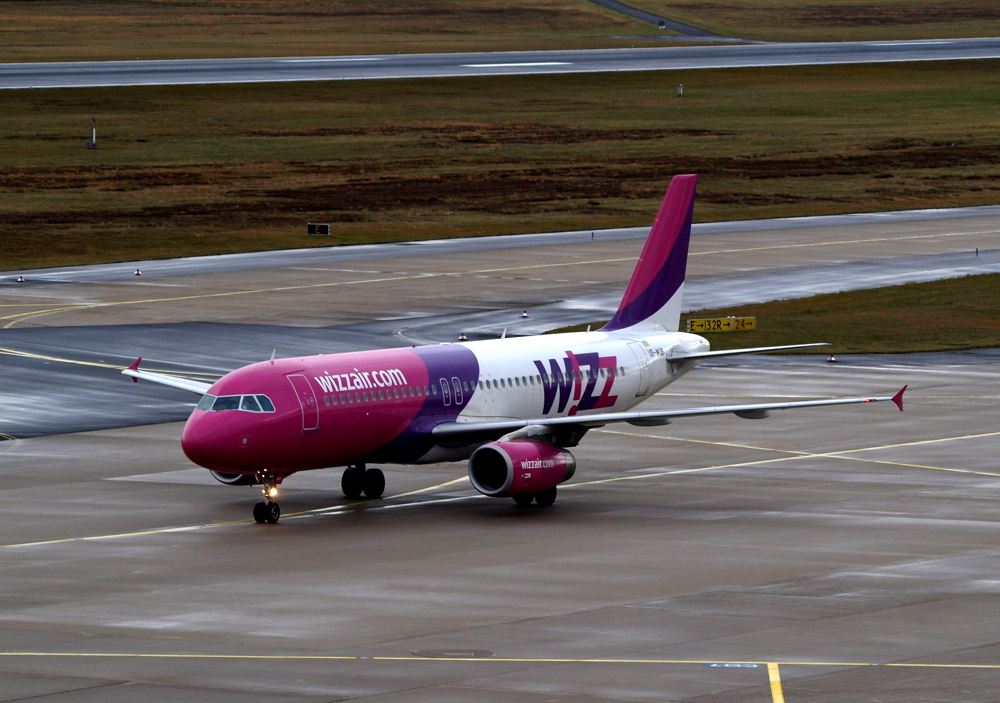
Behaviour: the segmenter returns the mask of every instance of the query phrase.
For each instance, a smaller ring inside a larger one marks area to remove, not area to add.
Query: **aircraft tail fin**
[[[672,180],[616,314],[602,330],[611,331],[634,327],[660,329],[670,332],[678,331],[696,186],[697,175],[676,175]]]

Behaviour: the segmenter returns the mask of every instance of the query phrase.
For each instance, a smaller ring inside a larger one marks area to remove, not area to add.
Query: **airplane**
[[[348,498],[381,498],[385,487],[384,473],[369,463],[416,464],[468,460],[468,474],[474,488],[487,497],[513,498],[518,507],[553,505],[558,485],[573,477],[577,464],[569,449],[577,445],[590,429],[623,422],[638,426],[660,426],[681,418],[729,413],[748,419],[766,419],[774,410],[891,401],[902,411],[905,386],[892,397],[866,397],[644,411],[633,408],[707,359],[818,346],[824,343],[801,344],[713,351],[704,337],[678,331],[697,178],[690,174],[673,177],[615,316],[598,331],[511,338],[276,359],[249,365],[231,372],[211,384],[140,370],[141,357],[121,373],[201,395],[184,427],[180,443],[186,456],[226,485],[262,485],[263,498],[252,509],[257,523],[279,522],[278,485],[294,472],[345,466],[340,487]]]

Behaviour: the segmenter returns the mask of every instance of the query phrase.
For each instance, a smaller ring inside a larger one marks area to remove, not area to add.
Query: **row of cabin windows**
[[[541,384],[544,379],[547,383],[550,379],[550,375],[546,374],[541,375],[513,377],[504,378],[480,381],[478,385],[480,390],[492,388],[509,388]],[[615,367],[611,368],[602,368],[595,372],[591,369],[576,371],[566,374],[557,371],[551,378],[557,382],[562,382],[567,379],[582,380],[597,379],[624,375],[625,371],[624,367]]]
[[[214,396],[206,394],[198,404],[197,408],[206,411],[216,411],[239,410],[251,412],[274,412],[275,408],[271,400],[266,395],[254,395]]]
[[[411,386],[407,388],[394,388],[390,390],[380,390],[376,396],[374,389],[371,393],[364,391],[357,393],[342,393],[338,395],[323,395],[323,401],[327,406],[340,404],[355,403],[369,403],[376,400],[390,400],[402,398],[418,398],[438,396],[438,387],[434,383],[429,386]],[[441,378],[441,385],[444,390],[442,394],[445,400],[444,405],[451,405],[451,390],[447,386],[447,381]],[[457,378],[451,380],[455,387],[455,401],[461,403],[461,396],[459,382]],[[465,392],[469,393],[469,381],[462,381],[460,385],[465,387]]]

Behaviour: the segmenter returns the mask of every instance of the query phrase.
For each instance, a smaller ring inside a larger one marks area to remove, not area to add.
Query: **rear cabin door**
[[[307,377],[301,374],[294,374],[286,376],[295,390],[302,411],[302,431],[316,431],[319,426],[319,406],[313,389]]]
[[[642,345],[638,342],[629,342],[628,345],[636,358],[639,370],[639,384],[636,397],[644,396],[648,390],[649,380],[649,358]]]

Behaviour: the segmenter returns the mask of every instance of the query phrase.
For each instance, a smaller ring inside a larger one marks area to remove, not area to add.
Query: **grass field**
[[[183,58],[477,51],[650,46],[672,33],[582,0],[396,0],[392,3],[373,0],[233,0],[222,2],[186,0],[8,0],[0,4],[0,62]],[[730,36],[776,41],[927,38],[996,35],[1000,32],[1000,8],[994,0],[729,0],[718,2],[659,0],[630,0],[633,6]]]
[[[177,0],[10,0],[0,3],[0,62],[200,58],[515,50],[625,46],[630,43],[608,38],[615,35],[658,34],[658,30],[650,25],[582,0],[398,0],[228,0],[224,2]]]
[[[693,0],[630,0],[630,4],[653,13],[704,28],[723,35],[769,41],[822,41],[939,38],[997,36],[1000,32],[1000,4],[993,0],[727,0],[720,2],[697,2]]]
[[[822,295],[807,298],[697,312],[682,316],[681,330],[685,330],[687,318],[712,318],[732,316],[757,316],[757,330],[750,332],[717,333],[703,335],[715,350],[828,341],[832,346],[785,353],[895,353],[1000,347],[1000,274],[988,274],[949,280]],[[552,332],[586,330],[586,324]],[[591,323],[595,330],[605,323],[600,321]]]
[[[307,246],[650,224],[669,179],[680,172],[699,172],[698,221],[985,204],[1000,201],[1000,138],[995,117],[1000,95],[1000,61],[800,68],[460,79],[0,92],[0,268],[5,270],[50,265]],[[306,221],[333,223],[330,239],[304,236]],[[90,116],[98,119],[100,149],[84,150]],[[678,81],[686,85],[686,98],[674,95]]]

